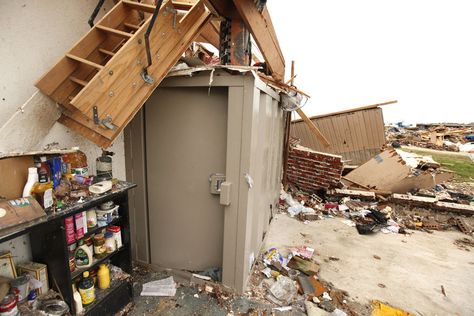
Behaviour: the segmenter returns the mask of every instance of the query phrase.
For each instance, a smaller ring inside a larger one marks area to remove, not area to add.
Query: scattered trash
[[[175,296],[176,292],[176,284],[172,276],[161,280],[159,280],[150,282],[143,284],[143,288],[140,296]]]
[[[287,277],[283,276],[279,276],[276,282],[271,286],[269,290],[272,295],[277,299],[282,302],[289,303],[295,296],[297,292],[297,289],[294,283],[294,281]]]
[[[443,285],[441,285],[441,291],[444,296],[447,297],[445,289]]]
[[[313,275],[318,273],[319,269],[319,265],[312,261],[303,258],[298,256],[293,256],[290,260],[287,265],[287,267],[298,270],[307,275]]]
[[[347,313],[341,310],[336,308],[331,314],[331,316],[347,316]]]
[[[322,298],[324,299],[322,300],[331,301],[332,299],[328,293],[326,292],[324,292]]]
[[[375,301],[372,301],[373,310],[372,312],[372,316],[414,316],[414,315],[400,309],[395,308],[388,305],[386,305],[377,300],[373,300]]]
[[[298,247],[292,247],[288,249],[292,252],[292,253],[294,256],[298,255],[304,258],[311,259],[313,255],[314,251],[314,249],[310,247],[305,246],[302,246]]]

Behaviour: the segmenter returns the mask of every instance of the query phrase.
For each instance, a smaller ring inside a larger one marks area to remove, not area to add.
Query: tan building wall
[[[381,147],[385,144],[385,140],[384,123],[382,109],[378,107],[373,108],[353,111],[349,110],[341,113],[331,115],[331,114],[312,117],[310,118],[320,130],[330,143],[330,147],[326,147],[315,138],[303,121],[297,120],[292,122],[290,135],[301,139],[301,145],[312,149],[316,151],[342,155],[347,164],[354,165],[362,164],[370,159],[381,151]]]

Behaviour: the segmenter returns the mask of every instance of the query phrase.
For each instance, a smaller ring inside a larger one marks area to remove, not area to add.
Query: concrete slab
[[[474,303],[472,299],[474,274],[474,252],[459,249],[452,243],[457,239],[467,236],[457,232],[436,232],[432,234],[417,232],[410,236],[378,233],[374,235],[359,235],[354,227],[350,227],[341,222],[340,218],[328,219],[312,222],[306,225],[284,214],[276,214],[264,243],[264,249],[276,247],[284,254],[288,246],[307,245],[316,249],[314,258],[322,265],[319,275],[322,279],[333,283],[335,287],[345,290],[359,303],[366,304],[375,298],[418,315],[474,315]],[[441,288],[443,284],[447,297],[442,294]],[[329,260],[329,257],[336,257],[340,260]]]

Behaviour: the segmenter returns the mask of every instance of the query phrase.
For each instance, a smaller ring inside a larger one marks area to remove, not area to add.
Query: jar
[[[96,234],[93,239],[94,247],[94,257],[98,259],[101,259],[105,257],[106,256],[105,239],[104,234],[100,233],[101,234]]]
[[[87,222],[87,226],[88,228],[92,228],[96,227],[97,223],[97,218],[96,211],[95,209],[91,209],[86,212]]]
[[[84,242],[89,248],[92,254],[93,252],[94,254],[93,241],[93,235],[91,236],[87,236],[89,237],[84,238]]]
[[[14,294],[9,294],[1,301],[0,306],[0,315],[3,316],[11,316],[18,315],[17,299],[16,298]]]
[[[121,234],[121,230],[120,226],[119,226],[112,225],[108,227],[107,230],[108,231],[112,232],[116,243],[116,248],[118,249],[122,247],[123,246]]]
[[[105,243],[106,253],[110,254],[116,251],[116,242],[113,233],[109,231],[108,230],[105,234]]]

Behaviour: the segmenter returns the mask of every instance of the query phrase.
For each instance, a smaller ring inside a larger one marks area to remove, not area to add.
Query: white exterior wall
[[[60,112],[54,102],[40,93],[33,84],[65,54],[90,28],[87,22],[98,0],[76,0],[72,1],[56,0],[34,0],[14,1],[0,0],[0,11],[2,15],[0,22],[0,58],[0,152],[4,153],[42,149],[47,143],[58,142],[60,147],[68,147],[79,146],[87,155],[91,172],[95,173],[95,158],[101,154],[101,149],[86,139],[56,122]],[[31,255],[28,237],[20,237],[9,242],[0,245],[0,250],[12,250],[16,263],[30,259]],[[125,165],[123,136],[121,135],[110,149],[116,153],[114,157],[114,176],[120,179],[125,179]],[[107,0],[96,19],[97,22],[114,4],[112,0]]]

